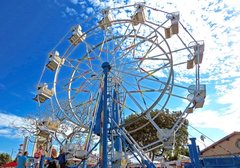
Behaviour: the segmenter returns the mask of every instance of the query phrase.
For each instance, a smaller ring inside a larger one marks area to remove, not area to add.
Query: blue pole
[[[115,101],[114,104],[114,116],[113,114],[115,122],[119,125],[120,125],[120,114],[119,114],[120,112],[118,106],[119,106]],[[120,135],[118,135],[116,139],[115,144],[116,151],[121,153],[122,152],[122,148]],[[120,98],[118,97],[119,95],[118,96],[115,89],[114,94],[114,99],[116,100]]]
[[[108,62],[104,62],[102,65],[104,75],[104,88],[103,93],[104,91],[103,98],[103,124],[102,141],[102,156],[101,167],[103,168],[107,168],[108,166],[108,128],[109,112],[107,108],[107,86],[108,72],[110,71],[111,67]]]
[[[191,146],[190,144],[191,150],[190,148],[191,151],[189,152],[192,152],[191,160],[195,161],[194,162],[193,165],[194,163],[194,168],[200,168],[199,153],[199,151],[196,145],[196,138],[190,138],[191,142]]]

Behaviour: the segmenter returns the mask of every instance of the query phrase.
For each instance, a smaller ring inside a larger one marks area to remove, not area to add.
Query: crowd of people
[[[43,150],[43,147],[40,145],[38,149],[35,152],[33,157],[29,157],[27,151],[23,153],[23,155],[16,156],[18,157],[16,159],[17,163],[17,167],[15,168],[25,168],[29,167],[38,168],[44,168],[42,167],[49,168],[65,168],[66,166],[66,160],[64,151],[61,148],[59,155],[57,155],[57,150],[54,148],[52,148],[51,153],[51,157],[45,157]],[[30,158],[34,160],[34,164],[30,165],[29,162]]]

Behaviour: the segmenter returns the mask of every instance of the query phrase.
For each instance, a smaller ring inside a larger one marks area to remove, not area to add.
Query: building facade
[[[240,132],[234,132],[214,143],[201,151],[201,156],[205,157],[222,156],[239,155],[240,155]]]

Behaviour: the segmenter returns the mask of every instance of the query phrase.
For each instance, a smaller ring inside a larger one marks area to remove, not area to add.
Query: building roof
[[[240,135],[240,132],[234,131],[234,132],[226,136],[212,144],[201,151],[201,154],[215,146],[216,146],[222,142],[227,140],[236,135]]]

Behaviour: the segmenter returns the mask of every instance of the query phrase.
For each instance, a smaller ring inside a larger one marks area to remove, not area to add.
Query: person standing
[[[59,163],[57,155],[57,152],[55,148],[52,148],[51,153],[51,157],[49,161],[48,168],[59,168],[59,166],[60,168]]]
[[[58,157],[58,159],[60,166],[60,168],[65,168],[66,164],[66,162],[65,153],[63,149],[62,150],[61,148],[60,153]]]
[[[26,168],[27,166],[27,159],[28,153],[26,150],[23,155],[18,157],[17,160],[17,167],[15,168]]]
[[[42,151],[42,146],[41,144],[34,154],[34,158],[35,168],[39,168],[40,164],[41,157],[43,152]]]

